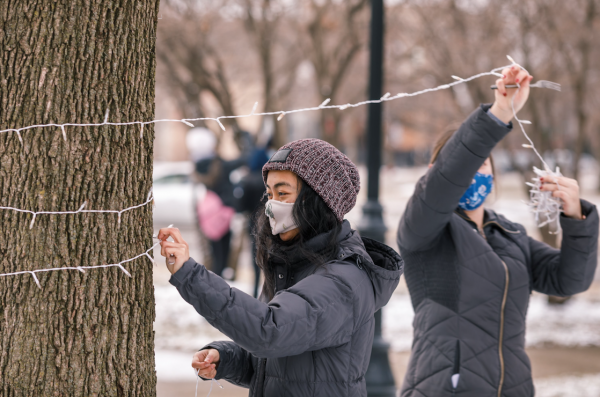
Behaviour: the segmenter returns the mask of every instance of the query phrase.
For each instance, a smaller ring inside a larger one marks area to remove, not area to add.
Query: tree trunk
[[[573,71],[574,77],[573,85],[574,97],[573,105],[576,110],[577,122],[577,134],[575,144],[573,160],[574,179],[579,181],[579,165],[583,152],[585,140],[588,116],[585,108],[587,92],[587,76],[591,68],[590,62],[593,36],[593,29],[596,13],[596,0],[588,0],[586,4],[585,14],[585,18],[582,25],[583,31],[582,36],[577,44],[578,54],[580,58],[580,66],[578,72]]]
[[[146,257],[122,265],[132,274],[131,279],[117,267],[89,270],[84,273],[69,270],[38,273],[41,290],[29,274],[0,278],[0,396],[152,396],[156,394],[153,323],[155,315],[151,263]],[[151,120],[154,116],[155,39],[159,0],[3,0],[0,4],[0,129],[15,128],[41,123],[103,122],[106,110],[110,109],[109,122]],[[23,145],[15,133],[0,133],[0,205],[36,211],[75,211],[87,200],[86,209],[120,210],[144,202],[151,187],[154,127],[147,124],[140,139],[140,126],[66,127],[66,143],[59,128],[38,128],[21,132]],[[0,273],[70,266],[86,266],[117,263],[142,253],[152,246],[152,208],[148,205],[123,213],[119,227],[116,214],[38,215],[31,230],[32,215],[0,209]]]

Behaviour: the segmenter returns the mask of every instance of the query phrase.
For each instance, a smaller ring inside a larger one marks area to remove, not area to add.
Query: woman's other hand
[[[166,261],[167,267],[171,274],[176,273],[189,258],[189,248],[187,243],[183,239],[178,228],[164,228],[159,231],[157,238],[161,241],[161,255],[166,257]],[[174,242],[166,241],[169,237],[173,238]]]
[[[192,362],[192,367],[197,370],[197,374],[201,377],[207,379],[213,379],[216,375],[217,370],[215,369],[218,365],[220,359],[220,355],[217,349],[205,349],[194,354]]]
[[[564,177],[558,177],[549,176],[545,177],[541,177],[539,182],[542,182],[541,191],[553,191],[552,196],[559,198],[563,201],[563,211],[564,215],[579,220],[583,219],[580,199],[578,182],[576,180]]]
[[[514,101],[515,112],[518,113],[525,104],[528,98],[530,90],[529,84],[533,78],[529,73],[518,65],[512,65],[511,67],[505,68],[502,72],[503,78],[496,80],[497,89],[495,92],[495,101],[490,110],[494,115],[507,124],[513,119],[512,101],[513,96],[515,96]],[[516,97],[517,88],[506,88],[506,86],[520,84],[520,88]]]

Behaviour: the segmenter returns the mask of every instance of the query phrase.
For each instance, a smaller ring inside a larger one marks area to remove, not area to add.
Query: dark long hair
[[[459,127],[451,126],[438,137],[434,145],[430,161],[430,164],[432,164],[436,161],[439,154],[448,141],[452,138],[457,131]],[[489,157],[492,170],[492,174],[494,177],[494,185],[493,192],[496,199],[499,190],[494,161],[491,153]]]
[[[337,241],[342,225],[332,211],[315,191],[298,176],[299,193],[292,210],[292,214],[295,222],[298,226],[299,232],[295,238],[289,241],[284,241],[277,235],[273,235],[268,217],[265,213],[266,193],[261,206],[257,210],[254,216],[254,233],[257,251],[256,260],[264,275],[263,293],[269,301],[273,298],[275,290],[275,272],[272,266],[272,259],[277,258],[289,266],[293,259],[302,257],[306,258],[315,265],[321,266],[331,259],[336,255],[339,245]],[[311,239],[321,234],[330,232],[324,249],[316,252],[307,248],[306,243]]]
[[[433,164],[436,160],[440,153],[443,148],[453,135],[457,132],[458,129],[453,126],[443,132],[437,139],[434,145],[431,156],[430,163]],[[492,155],[489,156],[492,170],[492,174],[495,176],[496,175],[494,163]]]

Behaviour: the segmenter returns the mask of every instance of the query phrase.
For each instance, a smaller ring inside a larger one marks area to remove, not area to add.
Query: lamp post
[[[381,164],[382,138],[382,103],[368,105],[367,138],[368,198],[363,208],[363,216],[359,225],[361,235],[381,242],[385,242],[385,233],[387,229],[384,223],[382,215],[382,207],[379,201],[379,175]],[[389,345],[382,339],[382,319],[380,310],[375,315],[375,333],[369,366],[366,375],[367,392],[369,397],[394,397],[396,392],[395,384],[388,357]],[[382,97],[383,68],[384,28],[384,9],[383,0],[371,0],[371,10],[372,18],[371,22],[369,94],[369,99],[374,101]]]

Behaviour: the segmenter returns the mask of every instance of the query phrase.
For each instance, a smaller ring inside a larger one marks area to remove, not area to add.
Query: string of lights
[[[210,397],[212,393],[214,383],[215,383],[222,389],[224,388],[216,379],[212,378],[210,387],[208,394],[206,397]],[[200,377],[199,372],[199,370],[194,369],[194,372],[196,376],[196,383],[195,396],[197,397],[198,395],[198,386]]]
[[[284,111],[278,111],[257,113],[258,102],[255,103],[251,113],[243,115],[235,115],[215,117],[209,117],[178,119],[159,119],[148,121],[114,122],[108,122],[109,110],[106,111],[105,118],[102,123],[66,123],[60,124],[54,123],[33,125],[17,128],[11,128],[0,130],[0,133],[14,132],[18,137],[22,145],[23,143],[21,132],[37,128],[60,128],[62,133],[63,138],[66,142],[67,138],[66,127],[89,127],[112,126],[125,126],[140,125],[140,137],[142,139],[145,125],[166,122],[176,122],[186,124],[187,126],[194,127],[193,121],[213,121],[217,123],[222,130],[226,130],[221,120],[247,118],[257,116],[278,116],[276,120],[280,121],[285,115],[313,111],[328,109],[332,109],[345,110],[349,108],[355,108],[369,104],[381,103],[396,100],[401,98],[418,96],[424,94],[451,88],[457,85],[466,83],[485,76],[494,76],[501,77],[500,71],[508,66],[503,66],[490,71],[477,74],[467,78],[452,76],[455,81],[447,84],[410,93],[399,93],[392,96],[389,92],[377,100],[369,100],[351,104],[349,103],[341,105],[329,105],[330,99],[327,99],[318,106]]]
[[[32,229],[34,225],[37,215],[62,215],[67,214],[90,213],[113,213],[117,214],[118,218],[118,224],[120,227],[121,219],[121,215],[125,212],[148,205],[149,203],[153,202],[154,198],[151,190],[148,194],[147,199],[144,203],[126,208],[121,210],[88,210],[84,209],[87,204],[86,200],[77,211],[34,211],[21,209],[13,207],[5,206],[0,206],[0,210],[9,210],[17,212],[28,213],[33,215],[29,228]]]
[[[124,264],[145,256],[154,264],[156,263],[150,254],[151,251],[161,243],[158,242],[144,252],[134,257],[121,261],[118,263],[89,266],[78,266],[64,267],[30,270],[7,273],[0,274],[0,277],[6,277],[27,274],[31,275],[39,288],[42,288],[36,273],[59,271],[76,270],[85,273],[86,270],[102,268],[119,267],[129,278],[132,275],[122,266]],[[169,228],[173,226],[169,224]],[[152,237],[156,239],[156,236]]]
[[[456,81],[436,87],[410,93],[400,93],[393,96],[388,92],[378,100],[369,100],[352,104],[338,105],[328,105],[330,99],[326,100],[317,107],[306,108],[287,111],[255,113],[259,103],[255,103],[251,113],[246,115],[228,116],[176,120],[172,119],[163,119],[144,122],[138,121],[121,123],[108,121],[109,114],[108,109],[103,123],[90,123],[78,124],[72,123],[35,125],[13,129],[0,130],[0,133],[9,132],[15,132],[19,138],[20,142],[23,143],[21,132],[36,128],[60,127],[65,142],[67,138],[65,127],[94,127],[106,125],[117,126],[140,125],[140,137],[143,137],[144,125],[161,122],[181,122],[194,128],[192,121],[206,121],[211,120],[217,122],[221,128],[225,129],[221,121],[223,119],[242,118],[256,116],[263,116],[278,115],[278,121],[288,114],[327,109],[335,109],[344,110],[350,108],[354,108],[368,104],[386,102],[405,97],[412,97],[427,93],[448,89],[456,85],[468,82],[484,76],[503,76],[498,72],[517,63],[511,57],[507,56],[512,63],[507,66],[496,68],[489,72],[480,73],[467,78],[452,76]],[[512,99],[513,116],[518,123],[529,145],[522,145],[533,150],[544,166],[545,170],[540,170],[534,167],[534,171],[538,176],[533,183],[527,183],[531,188],[530,204],[540,227],[551,222],[556,222],[559,228],[558,218],[562,207],[560,199],[554,198],[550,192],[541,192],[540,176],[550,176],[555,178],[560,175],[559,170],[552,172],[525,131],[524,124],[532,124],[528,121],[519,119],[515,111],[514,102],[515,95]],[[127,275],[131,277],[130,273],[121,265],[146,255],[154,263],[155,263],[149,252],[161,243],[156,243],[150,249],[135,257],[117,263],[92,266],[83,266],[42,269],[1,274],[0,277],[31,274],[39,288],[42,288],[35,273],[65,270],[77,270],[83,272],[87,269],[118,267]],[[121,210],[85,210],[86,202],[76,211],[61,211],[57,212],[24,210],[12,207],[0,207],[0,209],[31,213],[33,217],[29,227],[32,228],[38,214],[73,214],[89,212],[102,213],[117,213],[120,225],[121,214],[127,211],[147,205],[153,200],[152,190],[144,203]],[[540,215],[546,215],[545,221],[540,219]],[[517,83],[518,91],[522,88]]]
[[[527,185],[531,187],[530,192],[530,200],[527,204],[535,216],[536,223],[539,228],[549,224],[554,224],[554,230],[550,230],[550,234],[557,234],[561,230],[560,223],[560,214],[562,211],[562,200],[552,196],[552,191],[541,191],[542,184],[540,178],[551,178],[557,185],[560,190],[560,186],[557,177],[562,176],[558,167],[553,172],[536,148],[533,142],[526,132],[523,124],[532,124],[527,120],[522,120],[518,118],[514,103],[515,98],[521,89],[521,85],[517,83],[517,91],[512,98],[511,103],[513,114],[513,118],[517,121],[524,136],[529,143],[521,145],[525,148],[531,149],[539,159],[544,166],[544,170],[533,167],[534,172],[537,176],[532,179],[534,183],[526,182]],[[507,56],[514,66],[517,64],[510,56]]]
[[[539,178],[552,178],[560,190],[560,186],[556,177],[561,176],[560,169],[557,167],[555,172],[543,170],[534,167],[534,172],[537,176],[533,178],[533,183],[527,182],[525,183],[531,187],[530,192],[530,201],[528,204],[535,215],[536,224],[540,227],[554,224],[554,228],[549,232],[556,235],[560,230],[560,214],[562,211],[562,203],[560,199],[552,196],[552,191],[541,191],[542,182]]]

